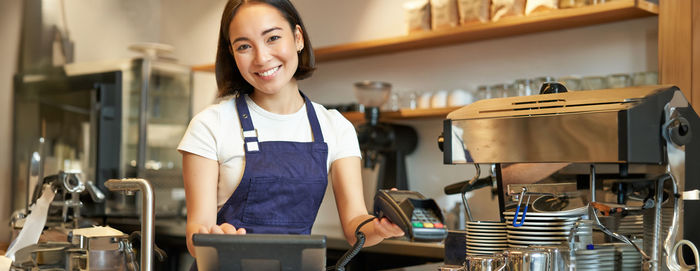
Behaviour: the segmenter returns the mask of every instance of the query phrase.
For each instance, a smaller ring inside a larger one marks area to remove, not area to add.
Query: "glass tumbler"
[[[398,93],[396,92],[392,93],[391,94],[389,100],[386,104],[385,107],[386,107],[385,110],[390,111],[398,111],[400,108],[400,97]]]
[[[492,97],[490,87],[486,85],[480,85],[482,86],[478,86],[476,94],[476,100],[480,100],[493,98]]]
[[[587,0],[559,0],[559,8],[563,9],[564,8],[574,8],[581,7],[587,5],[589,1]]]
[[[491,94],[492,94],[492,98],[498,98],[507,97],[506,94],[507,85],[505,84],[498,84],[490,86]]]
[[[531,86],[531,80],[529,79],[519,79],[515,80],[513,85],[516,90],[518,96],[526,96],[539,94],[539,91],[535,91]]]
[[[416,92],[412,91],[411,92],[405,93],[402,97],[402,106],[400,107],[410,109],[412,110],[417,108],[418,99],[418,95]]]
[[[631,83],[630,77],[628,74],[618,73],[616,74],[611,74],[607,76],[607,82],[608,88],[622,88],[629,87]]]
[[[581,90],[581,78],[576,76],[564,76],[566,77],[561,77],[557,79],[557,81],[563,84],[567,89],[567,90],[572,91]]]
[[[603,89],[607,88],[607,86],[605,78],[600,76],[586,76],[588,77],[583,77],[581,83],[581,90],[592,90]]]
[[[654,85],[658,85],[658,73],[656,72],[650,71],[648,72],[637,72],[632,75],[632,80],[631,78],[632,84],[633,86]]]

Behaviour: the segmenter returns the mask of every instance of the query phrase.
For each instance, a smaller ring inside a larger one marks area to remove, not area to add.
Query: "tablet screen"
[[[262,234],[230,235],[216,234],[193,234],[198,270],[240,270],[244,271],[251,270],[325,270],[326,237],[321,235],[296,235]]]

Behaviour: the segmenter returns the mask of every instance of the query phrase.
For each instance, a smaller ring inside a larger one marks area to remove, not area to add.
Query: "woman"
[[[373,217],[367,214],[363,198],[359,147],[353,126],[336,111],[330,111],[311,101],[299,91],[297,81],[309,77],[314,69],[314,57],[307,33],[297,11],[288,0],[233,0],[228,2],[222,16],[216,63],[216,77],[220,96],[237,96],[205,109],[194,117],[178,148],[183,156],[183,172],[187,202],[187,243],[190,254],[195,255],[191,237],[195,233],[221,233],[232,234],[261,233],[309,234],[325,192],[329,173],[344,234],[351,245],[356,241],[354,231],[361,222]],[[361,228],[367,237],[365,245],[373,245],[388,237],[403,236],[401,229],[385,219],[377,219]]]

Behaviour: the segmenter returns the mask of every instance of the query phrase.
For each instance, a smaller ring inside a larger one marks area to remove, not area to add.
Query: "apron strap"
[[[259,151],[259,144],[257,134],[257,130],[254,128],[248,107],[243,94],[239,94],[236,98],[236,104],[238,117],[241,124],[243,137],[245,142],[244,146],[246,152],[255,152]]]
[[[252,121],[248,107],[244,95],[241,94],[236,97],[236,104],[238,117],[242,128],[246,151],[259,151],[259,145],[257,131],[254,127]],[[324,138],[320,126],[315,110],[311,101],[300,91],[305,103],[308,119],[311,127],[313,139],[314,142],[324,142]]]
[[[299,91],[302,96],[303,97],[305,102],[308,119],[312,130],[313,141],[316,142],[324,142],[323,134],[322,134],[319,122],[314,108],[312,102],[302,93],[304,92]]]

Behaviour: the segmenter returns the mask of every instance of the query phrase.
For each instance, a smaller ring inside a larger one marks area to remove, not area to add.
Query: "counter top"
[[[435,258],[444,258],[444,244],[440,242],[427,243],[423,242],[413,242],[403,239],[387,239],[376,245],[371,247],[362,248],[363,252],[383,253],[410,256],[415,256]],[[350,249],[350,245],[347,242],[341,229],[337,226],[316,225],[312,230],[312,234],[323,235],[327,236],[327,248],[331,249],[342,250]],[[186,220],[178,218],[157,218],[155,221],[155,229],[156,235],[164,235],[176,237],[185,237],[186,230]],[[117,224],[138,225],[140,220],[131,218],[107,218],[107,224]]]
[[[413,242],[409,241],[405,238],[399,239],[387,239],[374,246],[362,248],[362,252],[368,252],[383,253],[410,256],[415,256],[437,258],[444,259],[444,244],[441,242]],[[342,229],[336,226],[322,226],[316,225],[312,230],[312,234],[327,235],[327,247],[331,249],[347,250],[351,248],[344,236]]]

